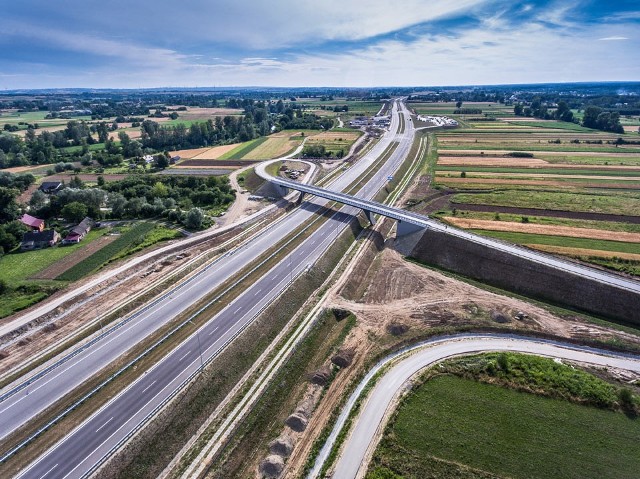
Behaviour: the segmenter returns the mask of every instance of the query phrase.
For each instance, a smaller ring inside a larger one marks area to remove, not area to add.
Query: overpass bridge
[[[373,224],[372,214],[378,214],[397,220],[397,236],[402,236],[428,228],[434,231],[487,247],[497,251],[587,279],[626,290],[635,294],[640,294],[640,282],[623,276],[610,273],[519,246],[452,227],[447,226],[426,216],[389,206],[373,201],[359,198],[348,194],[337,192],[309,184],[305,184],[279,177],[274,177],[266,172],[265,167],[276,160],[260,163],[255,169],[258,176],[276,185],[286,193],[289,188],[308,194],[349,205],[363,210],[369,220]]]
[[[265,167],[273,161],[269,161],[258,165],[255,169],[257,175],[280,188],[285,196],[289,189],[300,191],[301,193],[300,202],[305,194],[308,194],[334,201],[361,209],[365,214],[370,223],[374,225],[373,214],[382,215],[393,219],[397,221],[397,236],[403,236],[420,230],[429,226],[429,217],[392,207],[370,200],[359,198],[348,194],[337,192],[309,184],[305,184],[280,177],[274,177],[267,173]]]

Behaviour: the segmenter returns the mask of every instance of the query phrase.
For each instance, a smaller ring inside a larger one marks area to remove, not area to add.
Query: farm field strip
[[[533,245],[544,245],[566,247],[598,250],[603,251],[637,254],[640,254],[640,244],[609,240],[604,240],[588,238],[581,238],[551,235],[547,235],[509,231],[501,231],[478,229],[472,229],[471,232],[517,244],[528,246]]]
[[[480,156],[440,156],[437,167],[444,166],[487,166],[529,168],[580,169],[617,170],[626,170],[637,171],[640,169],[640,165],[615,165],[572,163],[554,163],[541,159],[535,158],[500,157]]]
[[[640,160],[640,154],[620,152],[602,152],[580,151],[566,151],[558,150],[556,151],[535,151],[535,156],[544,157],[556,157],[560,158],[567,157],[592,157],[596,158],[600,157],[611,158],[627,158],[631,157]],[[448,156],[478,156],[477,149],[461,149],[445,148],[446,154]],[[490,155],[495,156],[503,156],[512,152],[514,150],[493,150],[492,148]]]
[[[555,180],[533,179],[529,180],[525,179],[478,178],[464,178],[456,177],[436,176],[438,183],[446,185],[454,184],[461,185],[471,185],[475,188],[478,184],[488,187],[495,185],[508,186],[510,185],[515,187],[520,186],[560,187],[570,187],[580,189],[589,188],[587,189],[599,188],[622,189],[636,190],[640,188],[640,183],[629,181],[621,183],[609,180],[597,180],[597,178],[592,180]]]
[[[602,170],[597,168],[589,169],[551,169],[537,168],[533,169],[525,168],[501,168],[479,167],[463,168],[452,166],[438,167],[435,174],[445,176],[445,173],[459,175],[464,171],[467,176],[478,177],[502,177],[525,178],[555,178],[592,179],[597,178],[604,179],[627,180],[640,180],[640,167],[637,171],[629,170],[622,170],[608,169]]]
[[[620,241],[618,242],[640,243],[640,233],[623,232],[619,231],[615,233],[615,238],[612,239],[612,233],[606,230],[598,229],[563,226],[547,225],[528,223],[476,219],[447,216],[442,218],[454,226],[466,229],[479,229],[497,231],[507,231],[556,236],[565,236],[570,237]]]
[[[606,259],[612,259],[616,258],[624,260],[636,261],[640,262],[640,254],[604,251],[595,249],[591,249],[570,247],[539,244],[527,244],[528,247],[545,252],[555,254],[559,254],[576,257],[596,257]]]
[[[484,112],[473,115],[452,115],[462,121],[462,128],[437,132],[439,155],[433,178],[437,184],[455,191],[443,208],[443,219],[456,226],[489,236],[556,254],[563,254],[636,275],[638,268],[623,261],[637,261],[640,254],[640,232],[598,222],[597,214],[604,220],[633,223],[640,214],[640,146],[629,144],[613,144],[621,137],[636,140],[633,136],[587,129],[578,124],[532,118],[515,117],[508,111],[494,115],[495,120],[487,121],[489,111],[479,106]],[[564,212],[570,224],[552,224],[559,212]],[[428,105],[424,108],[445,110],[454,108],[452,104]],[[592,218],[591,227],[578,219],[583,217]],[[488,213],[475,214],[474,206]],[[536,215],[536,222],[530,222],[528,214]],[[500,221],[503,211],[510,219]],[[458,210],[456,216],[451,215],[451,210]],[[463,108],[474,108],[465,102]],[[467,217],[465,208],[472,211]]]

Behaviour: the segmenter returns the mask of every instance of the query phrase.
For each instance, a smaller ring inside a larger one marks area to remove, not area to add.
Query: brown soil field
[[[93,241],[84,247],[78,250],[74,253],[58,261],[36,274],[30,279],[42,279],[53,280],[72,267],[81,262],[88,257],[105,246],[118,238],[118,236],[103,236]]]
[[[559,163],[551,163],[545,160],[537,158],[494,157],[488,156],[440,156],[437,164],[451,166],[483,166],[531,168],[550,168],[571,169],[612,170],[639,170],[638,166],[628,165],[601,165],[581,164]]]
[[[360,137],[360,134],[356,132],[342,132],[326,131],[309,137],[314,140],[336,140],[340,138],[347,140],[355,140]]]
[[[256,163],[254,161],[240,160],[211,160],[191,159],[183,161],[178,165],[177,165],[172,168],[216,168],[241,167]]]
[[[529,151],[538,157],[543,157],[548,156],[553,157],[572,156],[619,158],[624,158],[635,157],[640,159],[640,155],[636,153],[622,153],[601,152],[579,151]],[[458,156],[478,156],[478,150],[461,149],[448,149],[440,151],[443,155]],[[486,156],[499,156],[506,155],[512,152],[512,150],[490,150],[485,152]],[[590,147],[594,145],[586,145]]]
[[[180,115],[178,119],[190,120],[214,118],[215,117],[222,116],[243,115],[243,109],[219,108],[193,107],[187,107],[187,111],[182,111],[176,112]]]
[[[609,221],[636,224],[640,224],[640,216],[608,214],[607,213],[583,212],[529,208],[512,207],[496,205],[490,205],[463,203],[455,203],[454,207],[461,211],[467,210],[474,211],[496,213],[505,213],[529,216],[541,216],[599,221]],[[432,211],[445,208],[447,206],[438,205]],[[446,196],[440,199],[446,199]]]
[[[637,133],[640,131],[640,127],[636,126],[628,125],[623,125],[624,131],[627,133]]]
[[[52,168],[56,165],[52,164],[45,164],[41,165],[22,166],[2,169],[1,171],[6,172],[17,174],[18,173],[23,173],[28,172],[39,169],[45,169],[50,167]]]
[[[595,182],[591,183],[575,181],[576,182],[566,181],[538,180],[483,178],[468,178],[450,177],[438,176],[438,182],[442,184],[449,184],[492,185],[510,185],[533,186],[565,187],[588,188],[615,189],[640,189],[640,184],[628,183],[609,183]]]
[[[497,131],[493,133],[487,131],[475,133],[455,134],[438,134],[439,142],[452,143],[532,143],[549,145],[549,140],[559,139],[568,142],[576,138],[583,140],[592,140],[615,141],[618,137],[605,135],[592,135],[581,133],[552,132],[552,136],[549,129],[543,129],[545,133],[539,132],[532,132],[507,134],[503,131]],[[612,146],[607,144],[590,144],[588,148],[608,148]]]
[[[609,259],[612,258],[617,258],[629,260],[640,261],[640,254],[617,252],[613,252],[589,249],[581,248],[576,248],[535,244],[528,244],[527,246],[531,248],[550,253],[553,253],[571,256],[596,257]]]
[[[36,122],[39,123],[39,127],[36,131],[36,135],[39,135],[40,133],[45,131],[50,132],[60,131],[66,129],[66,125],[50,126],[48,127],[45,125],[40,124],[40,122]],[[16,135],[24,138],[26,135],[27,130],[26,129],[24,130],[20,130],[12,133]]]
[[[101,176],[107,181],[115,181],[120,180],[126,178],[127,174],[104,174],[100,175],[96,174],[79,174],[78,177],[83,181],[87,181],[92,182],[97,181],[97,177]],[[70,173],[66,174],[61,173],[50,176],[44,178],[43,181],[63,181],[68,182],[72,176],[77,176]]]
[[[124,132],[132,139],[136,139],[141,137],[141,132],[140,128],[126,128],[124,129],[119,129],[115,131],[109,132],[109,138],[116,141],[119,141],[118,132]],[[157,118],[153,121],[158,120]]]
[[[618,232],[613,233],[610,231],[598,229],[584,228],[526,223],[486,220],[461,218],[449,216],[442,218],[454,226],[467,229],[480,229],[496,231],[505,231],[546,235],[618,241],[634,243],[640,243],[640,233]]]
[[[552,165],[552,164],[544,160],[536,158],[520,158],[508,157],[462,156],[458,157],[454,156],[440,156],[438,159],[438,164],[442,165],[461,166],[478,166],[521,167],[526,168],[547,167]]]
[[[598,175],[584,175],[540,173],[515,173],[493,172],[466,172],[467,178],[472,177],[494,177],[498,178],[502,177],[533,178],[546,178],[569,179],[615,180],[622,181],[640,181],[640,176],[634,177],[629,176],[629,177]],[[450,170],[437,172],[435,176],[441,176],[446,177],[447,174],[452,174],[458,176],[463,171],[462,168],[459,172],[451,171]]]
[[[216,159],[239,146],[242,143],[234,143],[236,144],[223,145],[210,148],[204,152],[197,155],[192,159]]]

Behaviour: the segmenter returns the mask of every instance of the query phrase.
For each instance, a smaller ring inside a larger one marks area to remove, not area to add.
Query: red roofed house
[[[36,218],[32,216],[25,213],[21,218],[20,221],[24,224],[29,227],[34,231],[42,232],[44,230],[45,224],[44,220]]]
[[[91,229],[93,222],[91,218],[85,217],[82,222],[70,230],[69,234],[65,238],[62,243],[65,244],[70,244],[79,243]]]

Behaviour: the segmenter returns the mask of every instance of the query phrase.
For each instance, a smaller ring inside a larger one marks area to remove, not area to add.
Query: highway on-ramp
[[[269,303],[278,296],[290,281],[316,261],[335,240],[337,234],[351,222],[359,210],[345,206],[340,212],[324,223],[299,246],[199,330],[47,452],[21,473],[20,477],[83,477],[110,452],[123,443],[193,375],[201,364],[211,358],[248,324]],[[354,165],[331,186],[337,189],[343,189],[355,180],[364,176],[374,161],[395,141],[398,146],[376,174],[359,192],[364,197],[372,197],[386,182],[386,177],[397,169],[407,155],[413,139],[413,131],[407,127],[403,133],[397,133],[399,114],[405,114],[403,106],[395,104],[391,130],[366,156]],[[100,352],[93,353],[91,347],[84,361],[74,359],[75,369],[66,365],[55,380],[45,378],[46,384],[40,386],[35,382],[28,395],[22,392],[0,403],[0,410],[5,409],[0,418],[2,431],[10,424],[20,425],[10,418],[15,410],[28,417],[35,413],[29,408],[33,404],[41,408],[49,399],[46,391],[57,386],[60,391],[71,389],[60,386],[62,373],[67,384],[80,384],[74,374],[89,376],[108,364],[109,359],[101,359],[101,354],[110,354],[115,344],[105,347],[98,346]],[[323,198],[313,198],[257,238],[266,242],[267,247],[274,245],[299,225],[309,219],[327,202]],[[145,328],[152,328],[156,322],[169,319],[179,312],[186,299],[167,297]],[[193,294],[202,296],[211,289],[206,282],[215,280],[219,272],[199,281],[200,285],[194,288]],[[248,253],[249,246],[244,246],[241,254],[229,254],[224,259],[237,258],[241,267],[251,262]],[[131,334],[123,332],[117,341],[127,342]],[[5,402],[14,400],[16,406],[8,410]],[[37,395],[40,402],[32,402],[30,395]],[[176,309],[168,313],[164,307]],[[252,258],[260,257],[259,252]]]
[[[397,361],[378,381],[368,396],[353,424],[352,429],[343,446],[335,467],[332,478],[349,479],[364,477],[369,460],[389,413],[406,383],[423,369],[445,359],[455,356],[474,354],[482,352],[499,351],[519,352],[608,367],[612,367],[640,373],[640,358],[570,345],[552,341],[545,341],[512,336],[494,336],[469,335],[436,340],[413,348],[408,354]],[[308,478],[317,476],[345,419],[357,397],[355,393],[350,399]]]

